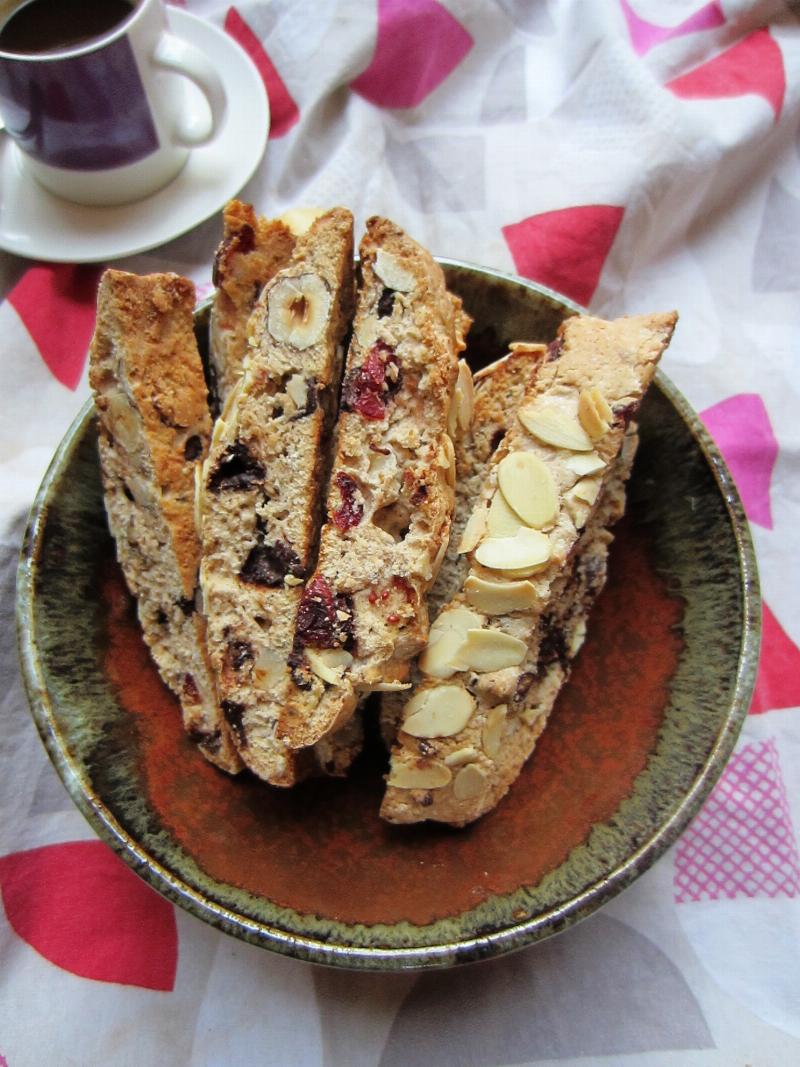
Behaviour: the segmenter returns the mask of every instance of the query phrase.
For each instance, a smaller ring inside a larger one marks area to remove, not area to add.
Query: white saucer
[[[24,169],[24,163],[14,143],[0,131],[0,248],[30,258],[69,263],[100,262],[144,251],[179,236],[216,212],[248,182],[263,156],[269,129],[269,106],[264,83],[250,58],[226,32],[190,13],[172,7],[167,9],[170,26],[175,33],[212,57],[227,93],[228,105],[222,129],[210,144],[193,150],[183,172],[166,187],[141,201],[119,207],[92,208],[72,204],[45,191]]]

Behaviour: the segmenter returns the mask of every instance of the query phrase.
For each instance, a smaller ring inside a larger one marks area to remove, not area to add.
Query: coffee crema
[[[15,10],[0,30],[0,51],[24,55],[51,54],[74,48],[101,38],[124,22],[134,11],[138,0],[30,0]]]

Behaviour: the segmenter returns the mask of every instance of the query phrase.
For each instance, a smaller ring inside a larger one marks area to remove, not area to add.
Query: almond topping
[[[514,537],[488,538],[481,542],[475,551],[475,558],[479,564],[493,570],[520,572],[528,568],[530,573],[547,562],[551,558],[552,546],[548,537],[537,530],[521,527]]]
[[[478,544],[486,531],[488,514],[484,504],[479,504],[471,514],[466,524],[458,546],[458,554],[471,552]]]
[[[606,465],[604,460],[595,452],[587,453],[583,453],[570,456],[564,461],[564,466],[573,473],[581,477],[594,474],[604,469]]]
[[[407,764],[397,764],[393,761],[391,766],[387,784],[394,787],[404,789],[426,789],[439,788],[449,783],[452,778],[452,773],[449,768],[435,761],[419,765]]]
[[[578,417],[582,426],[590,438],[595,441],[603,437],[608,430],[613,419],[613,412],[597,386],[581,391],[578,406]]]
[[[458,653],[471,669],[480,673],[496,671],[519,665],[525,657],[527,650],[526,643],[499,630],[487,629],[472,629],[467,632],[466,640]]]
[[[305,655],[313,673],[329,684],[340,686],[344,672],[353,662],[353,655],[342,649],[329,649],[317,650],[306,648]]]
[[[486,773],[476,764],[470,763],[461,769],[456,776],[453,786],[454,797],[458,800],[469,800],[475,798],[485,791],[488,781]]]
[[[140,418],[122,393],[110,393],[107,398],[107,423],[113,435],[126,451],[134,454],[140,446],[139,424],[140,426]]]
[[[480,756],[479,750],[471,746],[467,746],[453,752],[444,758],[444,763],[449,767],[455,767],[476,761]]]
[[[507,714],[507,704],[502,704],[491,708],[487,714],[482,733],[482,746],[484,751],[490,758],[495,759],[500,751],[501,740]]]
[[[584,478],[577,482],[571,490],[572,495],[590,505],[594,504],[599,494],[600,484],[597,480],[589,478]]]
[[[447,737],[459,733],[466,725],[474,711],[475,701],[469,692],[460,686],[444,685],[422,690],[410,699],[403,710],[404,719],[401,724],[401,729],[412,736],[424,738]]]
[[[552,523],[558,512],[558,493],[553,476],[543,461],[530,452],[513,452],[502,459],[497,468],[498,482],[502,493],[510,507],[530,526],[540,529]]]
[[[479,611],[489,615],[501,615],[516,611],[526,611],[534,608],[538,600],[534,586],[530,581],[489,582],[475,575],[469,575],[464,585],[464,591],[468,602]]]
[[[469,429],[472,421],[474,398],[474,393],[472,375],[469,367],[465,360],[459,360],[458,369],[458,375],[454,393],[456,401],[456,420],[457,428],[463,432]]]
[[[467,665],[460,657],[459,652],[465,641],[465,633],[454,630],[449,630],[432,637],[428,645],[419,658],[418,665],[422,672],[432,677],[443,679],[449,678],[458,671],[465,670]]]
[[[300,373],[295,373],[289,379],[286,384],[286,392],[293,402],[298,410],[305,408],[307,400],[307,388],[305,379]]]
[[[578,420],[555,407],[541,402],[521,408],[518,414],[520,421],[527,431],[543,443],[556,447],[569,449],[577,452],[592,451],[592,442]]]
[[[524,523],[517,513],[509,506],[502,492],[497,491],[494,495],[488,511],[487,524],[487,533],[493,537],[513,537]]]
[[[390,680],[386,680],[378,683],[371,687],[371,691],[376,692],[398,692],[411,688],[411,682],[403,682]]]

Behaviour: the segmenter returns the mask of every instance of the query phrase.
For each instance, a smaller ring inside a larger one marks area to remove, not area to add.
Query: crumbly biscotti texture
[[[336,450],[316,571],[305,587],[297,618],[292,663],[294,683],[280,729],[293,748],[311,744],[347,721],[364,693],[404,684],[409,660],[424,645],[429,627],[425,596],[436,575],[446,548],[452,518],[455,476],[454,450],[447,426],[468,319],[459,300],[447,292],[443,273],[430,254],[387,219],[370,218],[360,248],[362,280],[343,387]]]
[[[271,220],[258,216],[250,204],[234,199],[226,204],[223,215],[223,238],[215,254],[212,279],[216,288],[210,314],[210,364],[213,372],[215,389],[220,408],[230,392],[240,379],[248,346],[248,321],[263,287],[277,272],[289,263],[295,244],[295,237],[290,228],[280,219]]]
[[[240,383],[233,389],[216,424],[197,499],[203,544],[201,581],[208,623],[209,647],[225,712],[243,760],[256,775],[276,785],[291,785],[314,771],[313,752],[293,753],[276,734],[276,722],[291,678],[288,667],[303,581],[314,565],[345,340],[353,309],[353,224],[350,212],[338,207],[320,217],[296,243],[291,262],[265,286],[250,321],[251,348]]]
[[[96,328],[90,349],[89,376],[99,420],[99,445],[106,510],[119,561],[131,593],[135,596],[144,638],[164,681],[180,700],[185,728],[209,761],[234,774],[242,765],[221,711],[205,644],[205,624],[196,597],[200,551],[194,523],[195,468],[206,455],[211,432],[206,386],[193,328],[194,288],[191,282],[174,274],[140,276],[107,269],[99,285]]]
[[[434,622],[428,647],[417,663],[422,677],[404,704],[381,815],[393,822],[433,819],[463,826],[491,809],[505,793],[535,743],[519,697],[521,679],[529,679],[533,690],[555,648],[565,678],[575,634],[569,635],[563,619],[581,616],[575,605],[587,602],[580,576],[604,573],[610,524],[624,508],[624,486],[634,445],[626,433],[674,329],[675,315],[657,315],[608,323],[595,319],[571,319],[561,327],[558,342],[539,369],[510,428],[494,453],[461,543],[471,565],[463,587]],[[568,591],[578,575],[578,593]]]

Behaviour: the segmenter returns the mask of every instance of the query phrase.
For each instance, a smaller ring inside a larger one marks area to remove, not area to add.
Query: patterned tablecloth
[[[0,880],[3,908],[0,924],[0,1065],[301,1064],[349,1065],[562,1063],[779,1067],[800,1061],[800,569],[797,565],[800,521],[800,140],[800,3],[769,0],[270,0],[227,4],[190,0],[187,9],[220,25],[247,49],[266,83],[274,114],[267,154],[243,195],[269,215],[296,204],[348,204],[361,224],[370,213],[387,213],[437,253],[514,271],[554,287],[605,316],[679,307],[682,318],[664,368],[701,414],[738,480],[757,548],[764,594],[763,652],[755,699],[734,755],[710,799],[678,844],[626,893],[567,934],[510,957],[451,973],[376,977],[326,971],[246,946],[174,908],[138,879],[93,835],[54,774],[28,714],[16,663],[13,610],[16,557],[27,510],[54,448],[87,395],[85,357],[100,266],[34,263],[0,252],[0,535],[3,582],[0,657]],[[114,263],[137,272],[166,269],[188,274],[205,290],[221,225],[217,216],[167,245]]]

